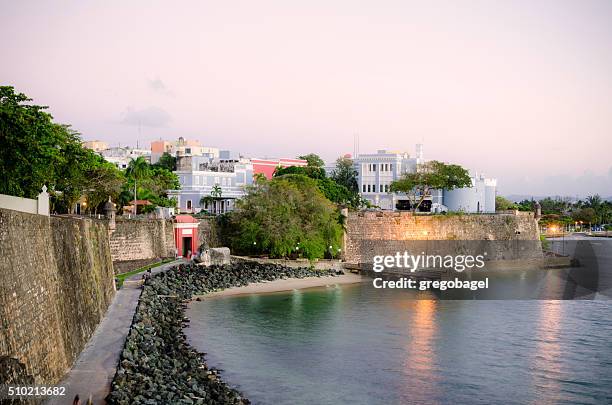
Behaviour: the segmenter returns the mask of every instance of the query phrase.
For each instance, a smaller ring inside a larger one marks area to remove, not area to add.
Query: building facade
[[[177,199],[179,211],[187,213],[196,213],[206,211],[212,214],[221,214],[234,209],[236,199],[243,197],[245,192],[245,186],[253,184],[253,166],[248,159],[225,160],[214,157],[185,155],[179,154],[177,158],[177,168],[175,172],[179,179],[181,190],[168,190],[168,195]]]
[[[175,141],[170,141],[160,140],[151,142],[151,163],[153,164],[158,162],[160,158],[164,153],[168,153],[173,156],[177,156],[178,154],[199,156],[204,155],[215,158],[219,157],[220,152],[218,148],[203,146],[199,140],[187,140],[182,137]]]
[[[99,151],[100,155],[107,161],[114,164],[117,168],[124,170],[129,166],[129,162],[140,157],[144,157],[150,163],[151,153],[148,149],[140,149],[128,147],[112,147],[104,150]]]
[[[97,140],[93,140],[95,141],[86,141],[82,142],[83,147],[90,149],[96,152],[100,152],[106,149],[108,149],[108,144],[105,142]]]
[[[398,180],[406,173],[414,173],[419,165],[426,162],[423,155],[423,148],[422,144],[417,144],[415,157],[410,156],[407,152],[400,152],[381,150],[373,154],[360,154],[354,160],[360,194],[373,205],[385,210],[410,209],[410,197],[404,193],[392,193],[390,187],[392,182]],[[477,175],[472,177],[472,187],[450,190],[432,190],[431,195],[424,200],[419,210],[432,212],[459,211],[474,213],[481,212],[495,212],[495,204],[496,180]]]

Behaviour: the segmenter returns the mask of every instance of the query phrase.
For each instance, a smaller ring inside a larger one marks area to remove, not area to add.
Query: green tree
[[[535,200],[531,199],[530,201],[526,199],[521,201],[517,204],[519,212],[520,211],[524,211],[531,212],[535,210]]]
[[[358,187],[357,176],[358,174],[354,167],[354,161],[347,157],[339,157],[336,161],[336,167],[332,173],[331,177],[334,181],[340,185],[344,186],[348,191],[355,193],[359,193]]]
[[[309,166],[305,167],[295,166],[284,167],[277,167],[273,175],[275,177],[283,176],[288,174],[303,175],[315,179],[322,179],[326,177],[324,169],[320,167]]]
[[[298,159],[301,159],[306,160],[309,167],[323,168],[325,164],[321,157],[319,155],[312,153],[306,155],[298,156]]]
[[[44,111],[47,107],[30,104],[31,99],[22,93],[15,93],[14,88],[10,86],[0,86],[0,170],[2,177],[0,184],[0,193],[29,198],[36,198],[40,192],[43,185],[47,185],[51,193],[55,191],[58,178],[62,177],[69,183],[70,179],[63,171],[66,167],[67,161],[65,155],[66,148],[81,145],[77,135],[67,127],[52,122],[52,116]]]
[[[113,201],[119,201],[119,196],[125,183],[125,177],[123,173],[112,164],[106,161],[100,155],[94,155],[93,159],[97,161],[87,172],[86,176],[88,184],[85,188],[85,193],[89,207],[94,213],[98,213],[102,205],[107,201],[110,196]]]
[[[572,219],[575,221],[581,221],[584,223],[596,223],[597,216],[596,213],[595,209],[591,208],[582,208],[572,213]]]
[[[212,188],[211,192],[211,196],[218,198],[221,198],[222,194],[222,190],[220,186],[217,184],[215,184]]]
[[[137,212],[137,205],[136,201],[138,200],[137,195],[137,185],[138,181],[143,180],[150,175],[150,166],[148,162],[141,156],[140,156],[130,162],[126,171],[126,175],[133,181],[134,199],[134,214],[138,213]]]
[[[453,189],[471,186],[471,179],[467,170],[458,165],[452,165],[437,161],[430,161],[419,165],[414,173],[405,173],[399,180],[392,182],[390,188],[392,192],[403,192],[407,194],[412,201],[412,207],[414,213],[426,198],[431,196],[431,190],[436,189]]]
[[[169,152],[164,152],[160,157],[158,162],[152,165],[154,167],[163,168],[171,172],[176,171],[176,161],[177,163],[176,157],[172,156]]]
[[[237,202],[236,210],[228,216],[228,237],[233,250],[242,254],[268,254],[273,257],[301,256],[311,259],[323,257],[326,253],[337,252],[341,243],[342,228],[339,222],[339,214],[335,206],[323,196],[317,185],[315,180],[302,176],[282,177],[260,182],[256,185],[248,187],[246,196]]]
[[[514,210],[517,209],[517,205],[513,202],[502,196],[496,196],[495,201],[496,207],[496,211]]]
[[[603,204],[603,201],[600,195],[596,194],[595,195],[591,195],[587,196],[586,200],[586,204],[587,206],[596,210],[597,209]]]

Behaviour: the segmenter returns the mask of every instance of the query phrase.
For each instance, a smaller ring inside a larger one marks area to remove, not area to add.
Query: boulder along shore
[[[195,350],[187,342],[182,328],[189,322],[184,316],[187,301],[195,295],[200,295],[227,288],[245,286],[250,283],[276,280],[286,278],[327,277],[336,276],[335,270],[314,270],[307,268],[290,268],[279,265],[242,262],[228,265],[204,267],[192,264],[181,264],[165,272],[156,274],[143,285],[143,289],[130,331],[127,338],[107,400],[108,404],[140,404],[163,403],[188,404],[250,404],[249,400],[236,390],[230,387],[221,379],[217,370],[208,368],[203,354]]]

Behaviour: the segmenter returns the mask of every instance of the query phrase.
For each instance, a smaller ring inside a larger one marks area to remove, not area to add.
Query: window
[[[186,205],[187,210],[191,210],[192,208],[192,200],[187,200]]]
[[[376,171],[376,164],[373,164],[373,171]]]
[[[363,184],[362,187],[364,194],[366,191],[366,184]]]
[[[391,172],[393,169],[393,164],[389,164],[389,168]]]
[[[185,148],[185,152],[186,154],[190,154],[191,152],[191,148]]]
[[[371,187],[369,183],[367,186],[367,192],[370,192],[371,191]]]
[[[380,188],[380,192],[383,192],[384,190],[384,186],[382,185],[381,184],[379,190]]]

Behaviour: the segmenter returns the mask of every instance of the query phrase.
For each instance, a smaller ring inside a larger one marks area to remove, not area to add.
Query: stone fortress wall
[[[382,255],[393,254],[411,243],[419,250],[439,248],[450,251],[462,245],[472,250],[475,246],[486,246],[496,251],[488,259],[528,259],[542,256],[538,226],[533,213],[475,214],[425,215],[415,215],[410,212],[369,212],[350,212],[346,220],[345,247],[344,258],[347,263],[369,263],[374,255]]]
[[[116,218],[116,228],[110,232],[110,247],[111,255],[116,274],[123,273],[160,260],[164,258],[175,257],[175,246],[172,220],[154,219],[130,219]]]
[[[9,378],[15,383],[31,381],[41,384],[57,383],[79,355],[104,315],[115,294],[114,275],[109,242],[109,233],[106,221],[79,218],[53,217],[0,209],[0,300],[0,381]],[[10,370],[10,375],[3,375],[3,370]]]

